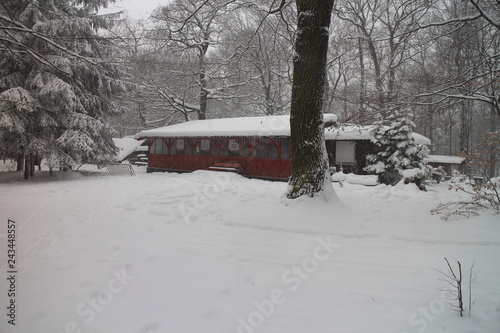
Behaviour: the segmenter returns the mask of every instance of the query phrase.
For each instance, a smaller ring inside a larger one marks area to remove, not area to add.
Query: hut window
[[[162,141],[164,140],[160,139],[155,139],[155,152],[153,153],[158,154],[162,154]]]
[[[267,138],[262,138],[264,139],[257,139],[256,138],[257,142],[254,147],[253,152],[253,157],[256,158],[267,158],[268,149],[269,141]]]
[[[153,139],[152,138],[151,143],[149,147],[149,152],[150,154],[154,154],[155,152],[155,139]]]
[[[177,154],[184,154],[185,144],[184,139],[177,139],[176,146]]]
[[[176,147],[175,139],[172,139],[172,141],[170,141],[171,147],[170,145],[170,149],[169,151],[170,155],[176,155],[177,150]]]
[[[223,139],[224,140],[220,150],[220,156],[225,157],[229,156],[229,140]]]
[[[281,159],[289,159],[290,138],[282,138],[281,141]]]
[[[273,159],[277,159],[278,157],[278,152],[275,141],[270,139],[268,141],[268,158]]]
[[[230,140],[229,141],[229,152],[230,156],[238,156],[239,148],[239,144],[237,140],[232,139]]]
[[[217,140],[211,140],[210,143],[211,148],[210,146],[211,155],[214,156],[218,156],[218,150],[216,142],[215,141]]]
[[[355,142],[353,141],[337,141],[336,144],[336,154],[335,159],[336,163],[355,163]]]
[[[252,139],[250,138],[242,138],[240,146],[240,156],[243,157],[249,157],[249,151],[251,150],[252,144]]]
[[[163,154],[168,154],[169,152],[168,145],[167,145],[165,140],[162,140]]]
[[[199,140],[196,138],[191,138],[187,139],[187,147],[189,150],[189,155],[199,156],[200,154],[200,140]]]
[[[202,139],[201,142],[201,155],[209,155],[210,149],[210,140],[208,139]]]

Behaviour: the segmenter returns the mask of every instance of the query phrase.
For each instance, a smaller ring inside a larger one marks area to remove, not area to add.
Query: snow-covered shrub
[[[442,203],[431,212],[443,215],[442,219],[446,220],[455,216],[463,216],[467,218],[471,216],[478,216],[478,211],[491,210],[500,215],[500,186],[499,177],[493,177],[495,166],[499,159],[500,151],[500,132],[496,131],[488,134],[484,143],[478,146],[470,152],[464,155],[467,161],[466,169],[473,175],[477,175],[478,182],[471,181],[470,177],[461,174],[455,170],[452,174],[449,189],[466,193],[470,195],[470,200]]]
[[[470,195],[470,200],[448,202],[439,204],[436,208],[431,211],[432,214],[441,214],[443,220],[447,220],[453,217],[463,217],[468,218],[472,216],[478,216],[480,211],[485,211],[490,210],[500,214],[500,184],[488,178],[488,181],[480,186],[474,186],[463,182],[451,183],[448,190],[460,191]]]
[[[418,182],[430,176],[431,170],[427,167],[428,149],[425,145],[417,144],[412,134],[415,124],[404,116],[400,116],[396,111],[385,120],[378,122],[375,130],[373,142],[378,149],[378,153],[368,155],[367,158],[368,165],[363,169],[370,173],[379,175],[379,182],[389,185],[394,185],[403,179],[407,182]]]
[[[438,183],[439,183],[444,180],[447,174],[443,168],[444,167],[440,166],[436,168],[432,168],[431,172],[432,178],[432,180]]]
[[[469,184],[470,182],[469,178],[466,175],[455,169],[453,169],[452,172],[451,177],[449,181],[453,184],[454,183],[460,183]]]

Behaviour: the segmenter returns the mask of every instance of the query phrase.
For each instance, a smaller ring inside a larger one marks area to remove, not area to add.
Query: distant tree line
[[[2,157],[32,159],[43,156],[54,166],[103,161],[114,151],[111,135],[135,134],[138,130],[197,119],[289,113],[292,104],[293,70],[297,32],[297,0],[174,0],[158,8],[144,21],[125,16],[98,15],[98,9],[112,2],[103,0],[59,1],[22,1],[5,0],[0,6],[0,135]],[[500,47],[500,4],[495,0],[454,1],[450,0],[337,0],[332,8],[322,107],[325,112],[336,113],[343,123],[368,124],[387,119],[397,111],[416,124],[415,130],[429,137],[433,143],[431,154],[454,154],[467,153],[485,142],[487,134],[497,132],[500,114],[499,69]]]
[[[500,117],[499,67],[500,49],[500,6],[496,0],[470,1],[432,0],[420,1],[386,0],[338,0],[332,10],[324,102],[324,110],[339,115],[341,121],[356,124],[368,124],[385,119],[395,110],[405,110],[407,117],[416,124],[416,130],[430,138],[433,143],[431,154],[458,154],[469,151],[483,142],[487,133],[497,131]],[[120,52],[114,55],[129,64],[130,78],[136,87],[134,99],[121,100],[131,116],[117,120],[120,132],[131,134],[142,128],[156,127],[185,120],[252,115],[267,115],[288,113],[290,109],[297,9],[295,1],[225,1],[177,0],[154,11],[149,19],[140,21],[125,17],[112,31]]]

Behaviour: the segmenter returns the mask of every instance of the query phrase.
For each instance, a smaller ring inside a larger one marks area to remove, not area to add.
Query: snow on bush
[[[368,164],[364,170],[370,173],[379,175],[379,182],[389,185],[394,185],[403,179],[407,182],[415,181],[418,178],[425,178],[430,174],[430,170],[426,167],[429,149],[424,145],[417,144],[412,134],[415,124],[404,116],[400,116],[398,112],[394,112],[385,120],[378,122],[372,142],[376,145],[378,152],[367,156],[367,160]]]

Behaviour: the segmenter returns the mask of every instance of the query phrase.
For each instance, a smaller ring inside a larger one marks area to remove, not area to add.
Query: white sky
[[[128,15],[135,18],[147,18],[148,14],[157,7],[161,5],[166,5],[170,0],[117,0],[115,4],[110,5],[108,8],[101,11],[103,13],[109,13],[116,12],[122,10],[126,10]]]

